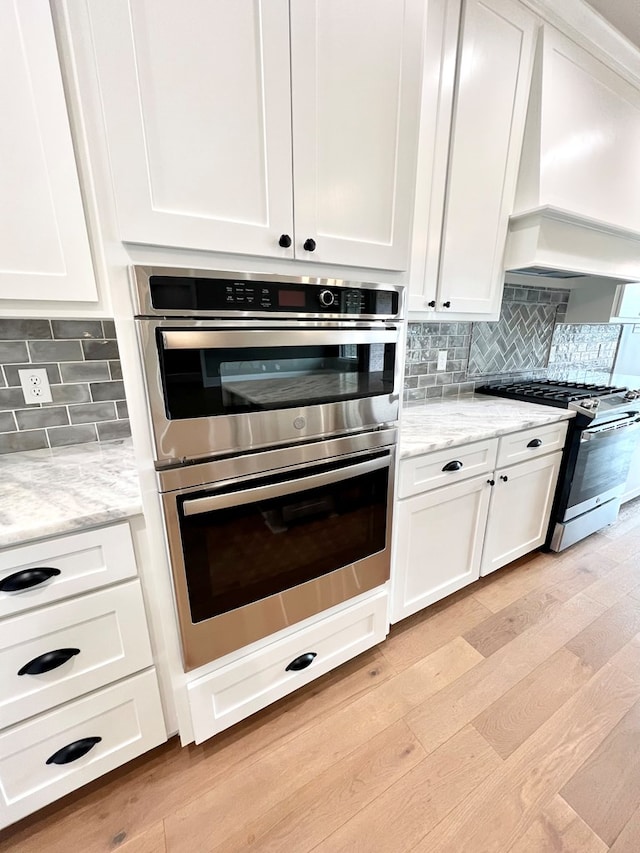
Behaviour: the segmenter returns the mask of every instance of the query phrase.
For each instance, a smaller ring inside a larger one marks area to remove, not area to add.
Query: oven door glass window
[[[616,487],[621,486],[627,479],[631,458],[640,437],[640,431],[634,428],[624,428],[608,432],[595,433],[593,440],[582,441],[580,444],[567,506],[568,511],[591,499],[605,494]]]
[[[350,342],[347,334],[344,341],[301,344],[283,344],[282,340],[292,337],[292,333],[284,330],[278,336],[279,344],[274,346],[272,334],[270,345],[198,346],[198,334],[193,335],[193,346],[189,346],[189,339],[181,337],[179,347],[163,346],[160,341],[161,367],[167,416],[171,420],[255,412],[353,400],[393,393],[396,352],[396,341]],[[256,334],[249,331],[232,333],[234,343],[241,338],[248,343]],[[298,340],[304,335],[293,333]],[[215,332],[207,336],[215,340]],[[181,336],[190,335],[180,331]]]
[[[344,468],[337,472],[338,480],[317,487],[300,490],[290,480],[281,485],[287,494],[260,500],[259,493],[273,494],[273,479],[266,488],[250,484],[258,496],[255,501],[244,502],[248,495],[236,492],[222,497],[223,508],[208,510],[202,493],[178,500],[184,562],[192,621],[196,623],[265,598],[362,560],[385,549],[389,468],[387,457],[381,467],[356,476],[344,477]],[[217,492],[212,502],[221,501]]]

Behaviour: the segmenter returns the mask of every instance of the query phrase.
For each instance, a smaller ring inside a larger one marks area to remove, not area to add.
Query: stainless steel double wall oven
[[[133,269],[139,338],[145,373],[159,484],[163,505],[186,670],[191,669],[382,584],[389,578],[392,492],[400,390],[399,357],[403,296],[402,287],[321,279],[138,267]]]

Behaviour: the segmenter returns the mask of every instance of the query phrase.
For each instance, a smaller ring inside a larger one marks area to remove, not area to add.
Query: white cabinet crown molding
[[[640,88],[640,50],[582,0],[562,0],[562,4],[556,0],[519,0],[538,15],[542,19],[562,32],[570,39],[586,49],[638,88]]]

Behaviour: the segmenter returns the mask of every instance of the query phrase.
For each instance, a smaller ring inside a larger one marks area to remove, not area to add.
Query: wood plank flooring
[[[618,522],[560,555],[532,554],[396,626],[386,642],[199,747],[180,748],[176,739],[0,833],[0,853],[67,853],[74,848],[85,853],[233,853],[237,851],[411,853],[640,853],[640,498],[624,506]]]

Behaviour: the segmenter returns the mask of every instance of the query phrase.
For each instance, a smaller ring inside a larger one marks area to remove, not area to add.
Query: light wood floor
[[[200,747],[181,748],[175,740],[0,834],[0,850],[15,853],[89,853],[118,850],[127,853],[232,853],[238,851],[404,853],[545,853],[640,853],[640,499],[626,505],[617,524],[560,555],[533,555],[394,627],[388,641]]]

